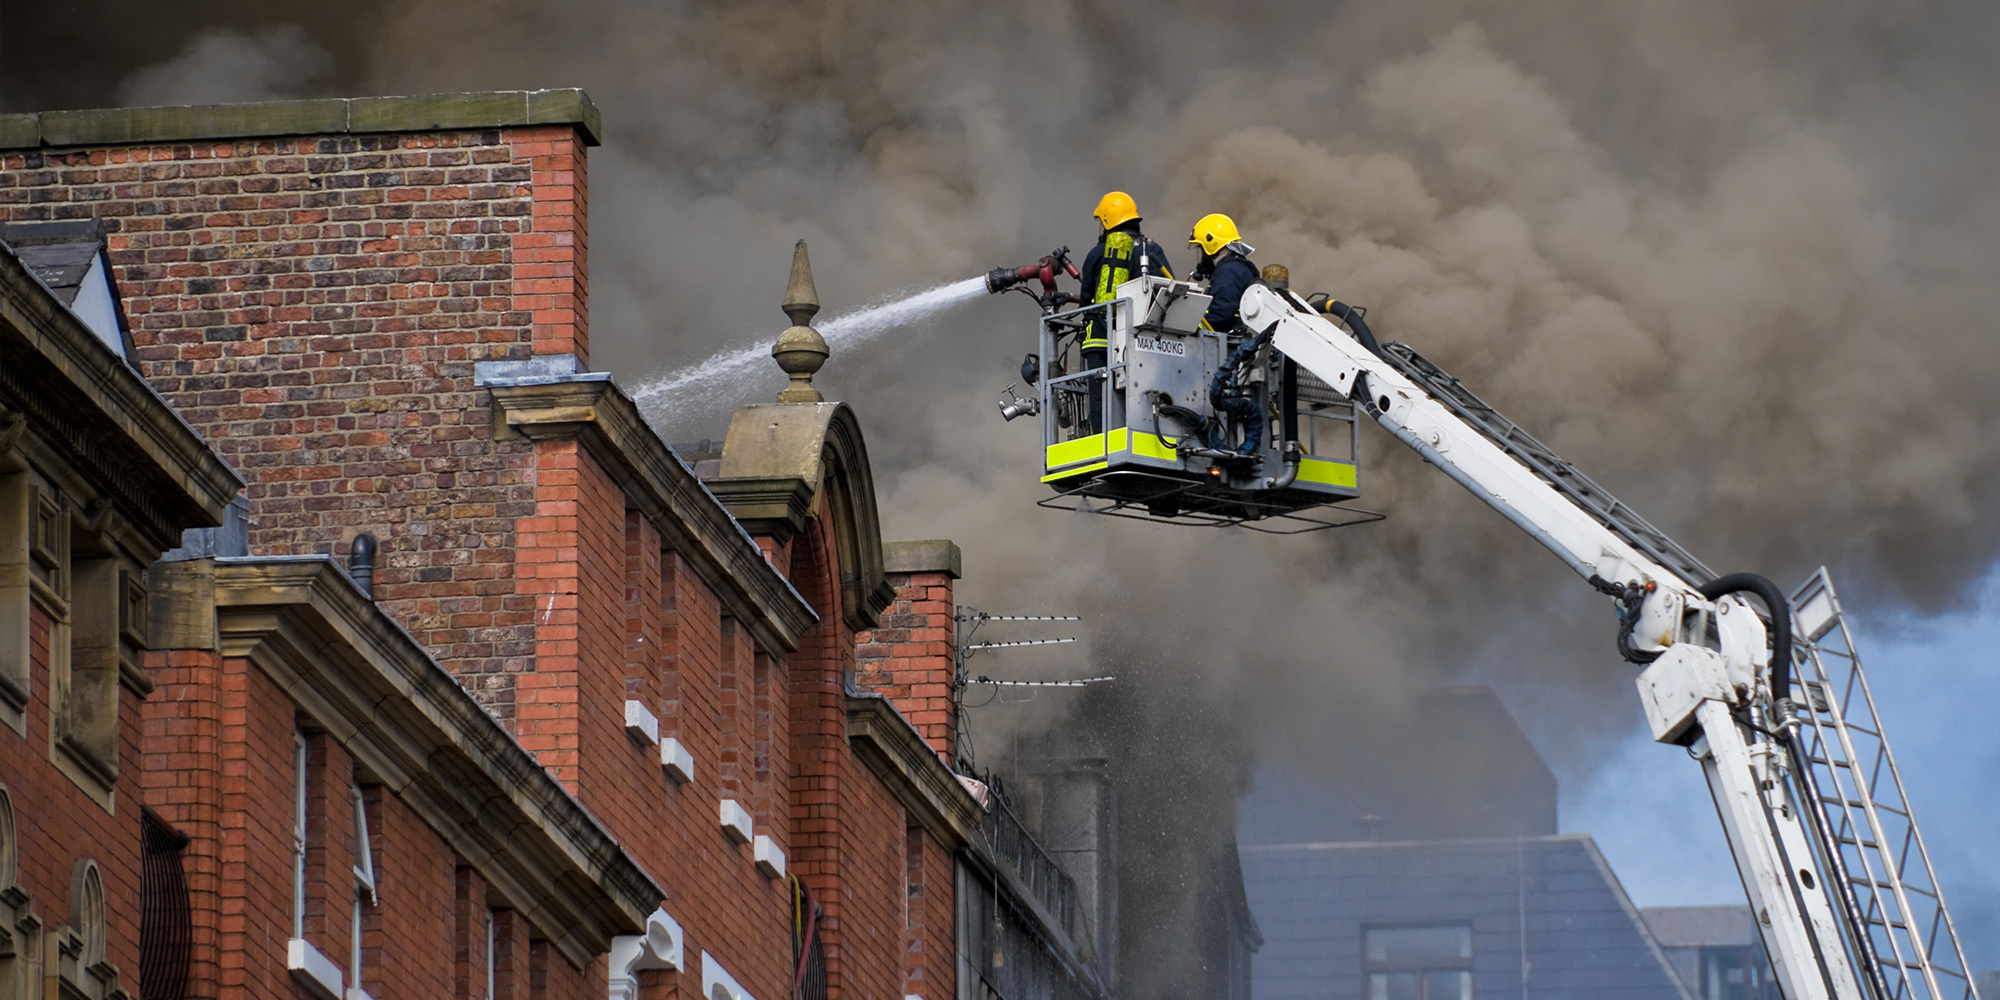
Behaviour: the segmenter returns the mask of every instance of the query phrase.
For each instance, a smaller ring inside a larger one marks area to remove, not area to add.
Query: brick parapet
[[[958,728],[954,690],[956,626],[954,618],[954,572],[942,570],[887,573],[887,580],[895,590],[895,599],[882,615],[880,628],[857,634],[857,687],[887,696],[945,760],[955,759]]]

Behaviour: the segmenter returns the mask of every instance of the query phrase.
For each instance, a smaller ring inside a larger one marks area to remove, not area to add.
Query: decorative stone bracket
[[[638,1000],[640,995],[638,973],[647,970],[666,970],[679,971],[684,968],[684,936],[680,926],[662,907],[648,916],[645,934],[620,936],[613,939],[608,958],[608,1000]]]

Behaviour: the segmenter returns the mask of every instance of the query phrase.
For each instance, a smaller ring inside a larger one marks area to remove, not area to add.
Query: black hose
[[[1791,695],[1792,635],[1789,603],[1777,585],[1767,578],[1751,573],[1737,573],[1718,578],[1698,588],[1703,597],[1713,601],[1731,593],[1751,593],[1761,598],[1766,605],[1772,628],[1770,679],[1771,695],[1775,703],[1788,703]],[[1782,725],[1790,720],[1782,717],[1776,721]]]
[[[1281,441],[1289,443],[1298,441],[1299,419],[1297,400],[1298,366],[1296,361],[1288,356],[1283,359],[1280,410],[1281,408]]]
[[[1327,305],[1326,312],[1346,323],[1363,346],[1379,357],[1384,357],[1382,349],[1365,321],[1365,311],[1336,300]]]

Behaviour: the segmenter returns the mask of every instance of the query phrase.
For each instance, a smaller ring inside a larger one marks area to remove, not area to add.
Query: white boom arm
[[[1634,548],[1360,342],[1290,294],[1259,285],[1246,290],[1239,312],[1245,328],[1272,334],[1272,346],[1338,391],[1362,404],[1383,427],[1604,590],[1610,584],[1639,599],[1630,647],[1657,657],[1636,682],[1654,735],[1660,741],[1690,746],[1701,762],[1780,987],[1787,1000],[1880,1000],[1870,970],[1857,968],[1856,941],[1867,933],[1828,895],[1845,885],[1825,871],[1802,824],[1817,805],[1803,801],[1783,770],[1792,766],[1781,743],[1757,735],[1766,720],[1781,727],[1789,716],[1788,706],[1773,701],[1765,671],[1770,662],[1765,625],[1744,598],[1732,593],[1709,600],[1696,581],[1685,579]],[[1718,649],[1705,644],[1712,621]],[[1789,614],[1789,608],[1777,605],[1770,614]]]

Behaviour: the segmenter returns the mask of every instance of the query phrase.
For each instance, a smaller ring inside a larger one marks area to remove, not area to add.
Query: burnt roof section
[[[601,144],[601,117],[595,105],[580,88],[539,90],[280,101],[210,105],[79,110],[0,115],[0,149],[24,149],[320,135],[453,131],[569,123],[581,131],[588,146]]]

